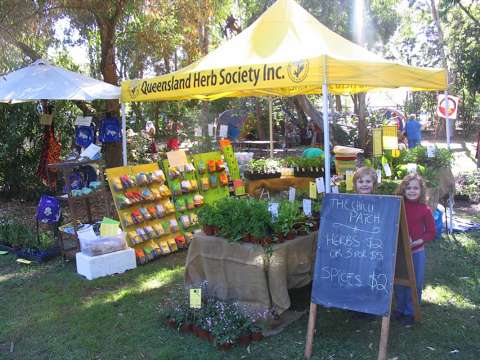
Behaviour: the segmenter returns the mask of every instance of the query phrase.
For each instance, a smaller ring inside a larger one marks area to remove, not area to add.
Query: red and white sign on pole
[[[460,98],[454,96],[448,95],[448,115],[447,112],[447,105],[446,96],[442,94],[443,95],[438,95],[437,115],[444,118],[447,118],[447,114],[449,119],[456,119],[458,110],[458,106]]]

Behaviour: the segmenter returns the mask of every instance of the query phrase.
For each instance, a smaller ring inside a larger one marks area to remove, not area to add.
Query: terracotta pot
[[[233,347],[233,343],[224,343],[220,344],[217,344],[217,348],[220,350],[224,351],[231,350]]]
[[[253,341],[261,341],[264,337],[262,333],[263,332],[257,331],[259,332],[253,332],[251,335],[252,342]]]
[[[177,324],[175,320],[176,319],[167,319],[166,322],[167,326],[171,328],[176,328]]]
[[[268,236],[264,237],[261,241],[262,245],[264,246],[268,245],[272,243],[272,238]]]
[[[211,332],[208,332],[208,341],[212,343],[214,342],[215,338]]]
[[[285,236],[281,233],[277,233],[276,235],[276,239],[277,238],[279,243],[283,243],[285,240]]]
[[[247,242],[251,242],[251,235],[249,234],[245,234],[243,237],[243,241],[249,243]]]
[[[213,231],[213,235],[215,236],[219,233],[220,229],[220,228],[216,226],[212,226]]]
[[[194,335],[198,337],[199,336],[199,332],[198,334],[200,328],[197,325],[193,324],[192,327],[192,331],[194,334]]]
[[[200,328],[198,328],[197,332],[197,336],[202,339],[208,340],[209,338],[209,332],[207,330]]]
[[[251,342],[252,341],[251,334],[247,334],[249,335],[244,335],[239,337],[238,340],[238,344],[241,346],[248,346]]]
[[[215,235],[214,234],[213,227],[209,225],[204,225],[203,228],[204,233],[209,236]]]
[[[293,230],[289,232],[286,237],[287,240],[292,240],[294,239],[296,235],[295,230],[294,232]]]
[[[263,239],[259,237],[256,237],[252,236],[251,238],[251,242],[254,244],[261,244]]]
[[[184,333],[188,333],[193,331],[193,325],[188,323],[185,323],[180,326],[180,332]]]

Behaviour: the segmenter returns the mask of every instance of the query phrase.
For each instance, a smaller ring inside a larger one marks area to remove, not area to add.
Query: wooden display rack
[[[148,250],[145,255],[146,261],[151,260],[156,257],[177,251],[178,249],[175,239],[176,236],[180,235],[179,231],[172,233],[171,232],[160,236],[156,236],[138,243],[133,243],[130,234],[137,233],[137,229],[151,226],[160,225],[166,221],[174,220],[177,221],[175,212],[168,214],[161,218],[153,218],[137,224],[129,225],[126,219],[134,211],[144,207],[150,207],[171,202],[171,195],[160,199],[141,202],[127,207],[121,208],[117,196],[122,194],[125,191],[141,191],[141,188],[151,188],[160,186],[160,183],[154,183],[131,187],[122,191],[116,191],[112,184],[113,179],[126,175],[135,177],[141,173],[152,173],[160,169],[157,163],[147,164],[134,166],[120,167],[107,169],[106,173],[111,192],[112,192],[115,205],[123,229],[127,234],[127,238],[129,246],[136,249]]]

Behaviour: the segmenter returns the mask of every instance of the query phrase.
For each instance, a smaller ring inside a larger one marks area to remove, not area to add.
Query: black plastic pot
[[[280,172],[270,173],[250,172],[246,171],[244,174],[244,177],[250,180],[268,179],[273,178],[279,178],[281,177],[281,173]]]
[[[38,263],[42,263],[47,261],[59,255],[60,255],[60,247],[52,247],[52,248],[45,250],[25,249],[21,249],[16,252],[17,257],[22,258],[33,261]]]
[[[309,177],[314,178],[323,177],[324,175],[324,170],[321,168],[294,168],[294,176],[297,177]]]

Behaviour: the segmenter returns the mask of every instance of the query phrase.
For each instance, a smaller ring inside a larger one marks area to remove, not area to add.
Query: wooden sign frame
[[[410,287],[412,291],[412,300],[414,308],[414,318],[417,323],[421,320],[421,315],[416,285],[415,275],[409,238],[407,221],[406,216],[403,198],[402,199],[400,209],[400,214],[398,231],[398,235],[395,266],[394,284],[402,285]],[[304,355],[307,360],[311,358],[313,347],[313,339],[315,331],[318,305],[311,301],[310,307],[305,349]],[[392,296],[390,298],[389,313],[382,317],[382,323],[379,343],[378,360],[386,360],[387,356],[388,342]]]

